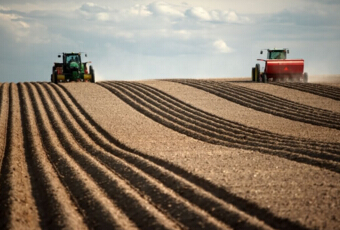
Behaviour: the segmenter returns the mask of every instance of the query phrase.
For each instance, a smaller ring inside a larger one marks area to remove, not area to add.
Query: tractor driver
[[[285,56],[285,51],[282,51],[282,53],[281,51],[277,57],[277,59],[285,59],[286,57],[285,58],[286,54]]]
[[[286,57],[286,55],[284,51],[277,51],[273,52],[272,50],[270,57],[272,57],[269,59],[285,59]]]

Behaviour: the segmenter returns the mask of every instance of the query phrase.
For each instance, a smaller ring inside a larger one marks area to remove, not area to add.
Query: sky
[[[217,78],[250,77],[252,68],[257,63],[256,58],[266,58],[266,54],[260,55],[260,50],[270,48],[289,48],[290,52],[288,58],[301,58],[305,60],[305,70],[309,75],[340,74],[340,0],[237,0],[173,0],[169,1],[129,0],[120,0],[87,2],[79,0],[33,0],[29,1],[17,0],[0,0],[0,82],[50,81],[53,63],[62,61],[57,55],[66,52],[87,52],[87,58],[83,57],[83,61],[91,61],[96,74],[96,80],[135,80],[173,78]]]

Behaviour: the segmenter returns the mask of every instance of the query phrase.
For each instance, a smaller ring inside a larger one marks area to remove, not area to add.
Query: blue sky
[[[305,70],[310,75],[340,74],[340,1],[336,0],[280,0],[240,0],[236,2],[227,0],[194,0],[150,1],[144,0],[104,1],[88,2],[84,1],[0,0],[0,82],[49,81],[53,63],[59,61],[57,54],[64,52],[84,52],[88,54],[87,61],[92,61],[98,80],[128,80],[174,78],[212,78],[245,77],[250,76],[251,68],[256,64],[256,59],[266,57],[260,55],[260,49],[269,48],[290,48],[289,58],[305,58]]]

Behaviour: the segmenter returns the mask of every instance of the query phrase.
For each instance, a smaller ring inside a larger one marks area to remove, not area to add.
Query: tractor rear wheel
[[[255,69],[257,68],[252,68],[252,74],[251,72],[252,76],[251,74],[252,78],[253,83],[255,80]]]
[[[55,69],[53,76],[53,82],[56,84],[58,84],[57,74],[58,74],[56,70]]]
[[[267,83],[268,81],[267,75],[264,73],[262,75],[262,81],[263,83]]]
[[[260,64],[256,64],[255,69],[255,81],[260,82]]]
[[[95,83],[95,74],[94,70],[92,66],[90,66],[91,82],[94,83]]]
[[[52,69],[51,79],[51,83],[55,82],[54,81],[54,78],[55,66],[53,66]]]

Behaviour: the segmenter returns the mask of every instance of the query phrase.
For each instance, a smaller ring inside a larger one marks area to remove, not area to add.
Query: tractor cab
[[[267,49],[267,59],[271,60],[274,59],[286,59],[287,57],[287,53],[289,53],[289,50],[284,48],[285,49],[276,49],[270,50],[272,49]],[[263,54],[263,50],[262,49],[260,53]]]
[[[73,62],[75,62],[77,64],[81,63],[81,58],[79,54],[65,54],[64,62],[65,60],[67,64],[69,64]]]
[[[81,57],[79,53],[63,53],[63,61],[64,73],[71,73],[71,71],[77,71],[81,69]],[[61,57],[61,55],[58,55],[58,57]]]

